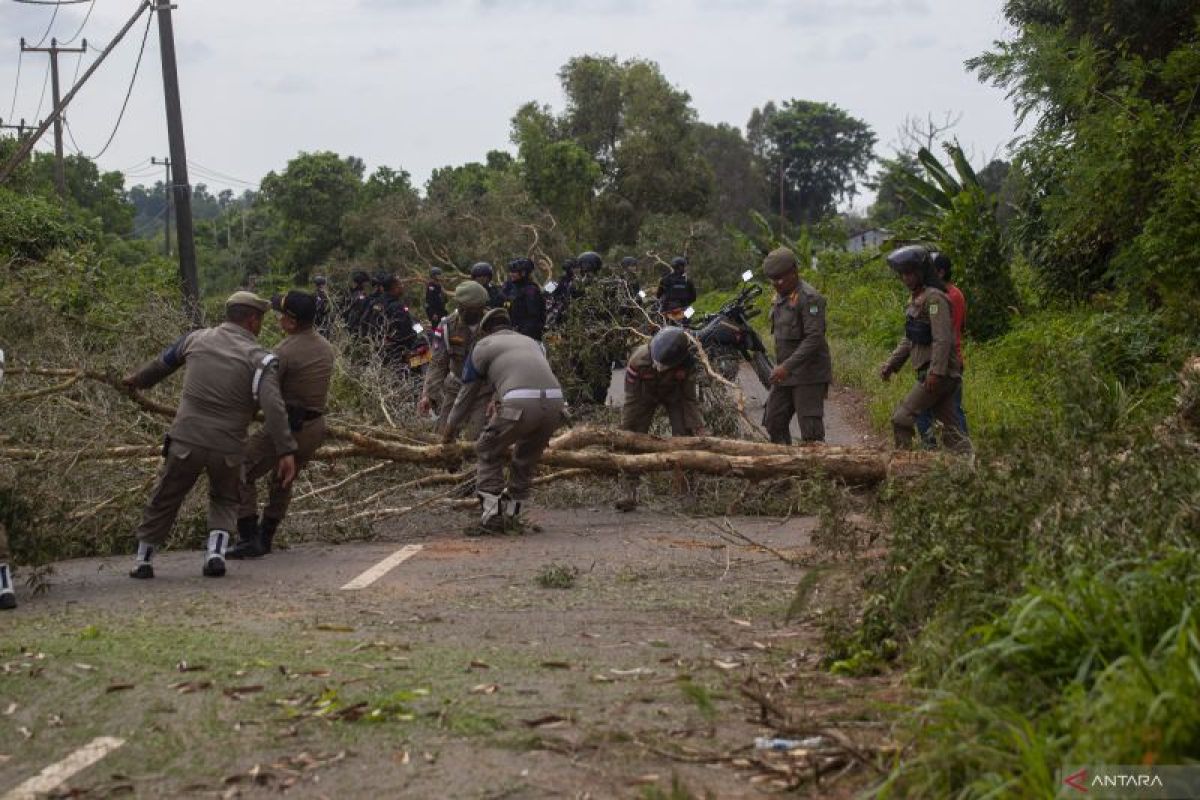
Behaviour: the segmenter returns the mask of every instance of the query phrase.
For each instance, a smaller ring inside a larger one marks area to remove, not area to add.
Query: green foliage
[[[568,589],[574,586],[580,572],[577,567],[555,563],[544,565],[535,577],[535,581],[540,588]]]
[[[812,224],[835,211],[837,201],[855,195],[857,181],[865,176],[872,161],[876,138],[869,126],[833,104],[792,99],[778,106],[772,101],[753,111],[747,126],[748,141],[762,163],[767,195],[771,200],[773,213],[780,215],[780,183],[782,179],[786,217],[799,224]]]
[[[0,256],[7,260],[35,261],[44,258],[57,248],[71,247],[96,236],[97,231],[72,220],[59,203],[34,194],[20,194],[0,187]]]
[[[1175,309],[1186,324],[1200,287],[1188,256],[1195,246],[1194,182],[1200,119],[1195,113],[1195,88],[1200,78],[1200,21],[1193,3],[1180,0],[1135,4],[1076,0],[1064,3],[1047,0],[1009,0],[1004,11],[1015,32],[1012,39],[968,63],[983,79],[1008,90],[1020,114],[1037,120],[1032,132],[1017,149],[1016,165],[1022,174],[1014,238],[1039,276],[1044,293],[1056,298],[1079,299],[1115,289],[1125,290],[1135,302]]]
[[[362,188],[363,166],[358,159],[342,157],[332,152],[324,151],[315,153],[302,153],[290,161],[283,173],[270,172],[262,181],[262,194],[278,218],[285,236],[282,251],[275,254],[275,262],[282,270],[296,274],[299,279],[306,279],[310,270],[330,255],[340,242],[341,220],[344,214],[353,207]]]

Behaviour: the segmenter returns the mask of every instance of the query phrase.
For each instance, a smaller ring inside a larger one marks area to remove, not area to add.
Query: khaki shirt
[[[179,339],[158,358],[144,365],[134,376],[135,385],[144,388],[152,386],[186,365],[184,383],[178,410],[168,434],[172,440],[228,454],[242,454],[248,427],[259,407],[264,412],[265,426],[279,456],[294,452],[297,446],[290,431],[278,377],[279,359],[259,344],[253,334],[236,324],[226,322],[214,327],[190,332]]]
[[[680,406],[686,428],[693,431],[704,427],[704,419],[699,399],[697,381],[698,369],[695,363],[660,372],[654,367],[649,345],[642,345],[635,349],[628,359],[625,380],[626,398],[638,398],[652,400],[663,405]]]
[[[280,361],[278,377],[283,399],[287,406],[323,413],[326,409],[329,390],[334,370],[335,356],[333,347],[314,327],[286,336],[276,349]]]
[[[958,356],[950,301],[943,292],[933,287],[925,287],[912,296],[906,308],[906,323],[916,323],[929,326],[933,343],[925,344],[911,341],[907,334],[890,356],[885,365],[889,373],[897,373],[909,358],[917,372],[927,369],[929,373],[939,376],[961,377],[962,366]]]
[[[533,339],[505,328],[480,339],[474,346],[468,358],[463,377],[463,385],[458,394],[447,424],[447,431],[456,434],[479,393],[490,388],[494,390],[497,399],[502,402],[505,394],[516,389],[562,389],[553,373],[540,343]]]
[[[467,357],[474,343],[478,330],[463,322],[460,313],[456,311],[443,318],[435,333],[433,345],[433,357],[425,376],[423,395],[430,398],[440,398],[443,391],[456,393],[461,386],[461,378]]]
[[[826,336],[826,300],[811,284],[801,280],[795,290],[787,298],[777,295],[770,312],[777,364],[787,368],[788,376],[778,385],[787,386],[832,383],[832,368],[830,352]]]

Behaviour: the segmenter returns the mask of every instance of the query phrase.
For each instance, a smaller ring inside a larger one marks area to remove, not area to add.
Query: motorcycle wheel
[[[769,356],[763,352],[756,352],[752,354],[750,361],[756,375],[765,388],[771,389],[770,376],[774,366]]]
[[[736,383],[742,359],[741,355],[736,350],[721,348],[713,351],[710,355],[710,361],[713,367],[725,380]]]

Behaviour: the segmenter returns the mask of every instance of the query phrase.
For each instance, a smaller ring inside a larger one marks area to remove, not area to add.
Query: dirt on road
[[[584,500],[565,510],[544,493],[521,536],[464,538],[464,514],[436,511],[380,524],[371,544],[299,546],[256,562],[233,562],[225,579],[201,578],[199,552],[166,553],[156,561],[157,579],[144,583],[126,578],[129,559],[88,559],[57,564],[53,588],[0,619],[0,798],[101,736],[124,743],[59,785],[77,796],[234,796],[473,798],[758,797],[790,786],[812,797],[849,797],[878,776],[827,738],[806,745],[829,754],[764,754],[754,739],[779,733],[781,723],[750,697],[765,691],[814,732],[832,728],[870,753],[887,738],[883,704],[899,698],[892,678],[851,679],[833,676],[822,665],[823,614],[843,603],[846,580],[822,580],[804,607],[792,607],[799,585],[816,559],[814,518],[697,518],[684,495],[661,497],[631,515],[612,511],[586,484],[568,490]],[[854,407],[833,393],[829,426],[831,441],[861,440]],[[358,588],[345,587],[390,558],[395,566]],[[826,772],[814,783],[809,756]]]

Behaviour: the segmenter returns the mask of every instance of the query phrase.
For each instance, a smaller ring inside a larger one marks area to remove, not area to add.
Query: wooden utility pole
[[[79,48],[64,48],[57,46],[57,39],[52,39],[50,48],[28,47],[24,38],[21,38],[21,49],[23,53],[30,52],[47,53],[50,60],[53,107],[58,110],[61,104],[58,54],[63,53],[83,53],[87,51],[87,40],[83,40]],[[57,112],[54,117],[55,157],[55,184],[60,198],[66,198],[66,187],[62,114]]]
[[[185,307],[194,325],[200,326],[202,322],[199,294],[191,200],[192,188],[189,181],[171,12],[174,7],[169,0],[157,0],[154,9],[158,15],[161,56],[170,156],[173,173],[172,189],[174,202],[178,252]]]
[[[29,155],[36,144],[53,123],[58,123],[61,119],[62,112],[92,75],[96,72],[137,20],[150,6],[150,0],[144,0],[122,28],[59,103],[56,103],[50,117],[39,124],[33,134],[27,138],[17,151],[0,169],[0,185],[8,180],[16,169]]]
[[[169,258],[171,254],[170,237],[170,220],[172,209],[172,173],[171,169],[172,163],[169,157],[160,160],[153,156],[151,160],[153,165],[161,165],[165,167],[165,175],[164,192],[166,204],[164,214],[164,255]]]

